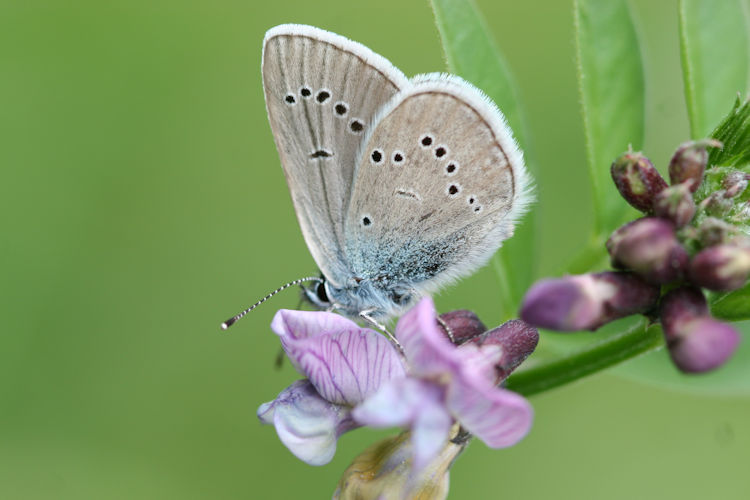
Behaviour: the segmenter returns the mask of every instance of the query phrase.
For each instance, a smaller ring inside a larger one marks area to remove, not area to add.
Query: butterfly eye
[[[326,284],[322,281],[317,284],[315,292],[317,297],[321,302],[325,303],[329,303],[330,301],[326,291],[325,285]]]

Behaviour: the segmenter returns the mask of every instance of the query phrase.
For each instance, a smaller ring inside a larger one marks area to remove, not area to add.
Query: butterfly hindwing
[[[262,70],[265,95],[269,119],[298,219],[306,242],[314,259],[327,278],[334,283],[344,281],[348,275],[344,252],[344,212],[349,200],[357,153],[377,111],[408,83],[404,75],[383,58],[361,45],[343,37],[314,27],[297,25],[280,25],[268,31],[264,41]]]
[[[512,235],[514,223],[522,213],[528,200],[528,179],[521,154],[499,110],[473,86],[455,77],[428,75],[413,80],[412,85],[394,98],[379,114],[361,149],[345,224],[345,254],[355,275],[381,283],[386,287],[410,288],[422,293],[431,291],[453,279],[469,273],[485,263],[505,239]]]

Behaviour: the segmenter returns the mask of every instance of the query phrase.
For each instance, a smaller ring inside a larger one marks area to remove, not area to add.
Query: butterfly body
[[[305,292],[319,307],[331,307],[354,318],[364,313],[374,318],[393,317],[423,295],[432,292],[483,265],[512,232],[514,224],[530,201],[529,182],[520,152],[500,112],[480,91],[457,77],[437,73],[408,79],[385,59],[361,45],[334,34],[310,26],[284,25],[270,29],[265,38],[262,70],[269,119],[297,215],[306,242],[323,275],[325,282]]]

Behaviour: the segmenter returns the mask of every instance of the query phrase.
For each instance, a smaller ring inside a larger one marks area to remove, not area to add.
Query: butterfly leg
[[[385,333],[390,340],[399,350],[403,355],[404,349],[395,337],[387,328],[372,317],[371,314],[377,309],[367,309],[369,310],[361,311],[359,314],[361,318],[371,325]]]

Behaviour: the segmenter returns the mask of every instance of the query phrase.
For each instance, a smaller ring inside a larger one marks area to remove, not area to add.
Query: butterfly
[[[304,239],[323,276],[317,283],[304,289],[307,297],[316,306],[375,321],[394,317],[421,297],[483,266],[502,243],[513,234],[514,225],[530,204],[530,180],[521,153],[501,112],[480,90],[456,76],[436,73],[408,78],[385,58],[348,38],[311,26],[288,24],[269,29],[263,42],[262,77],[269,122]]]

